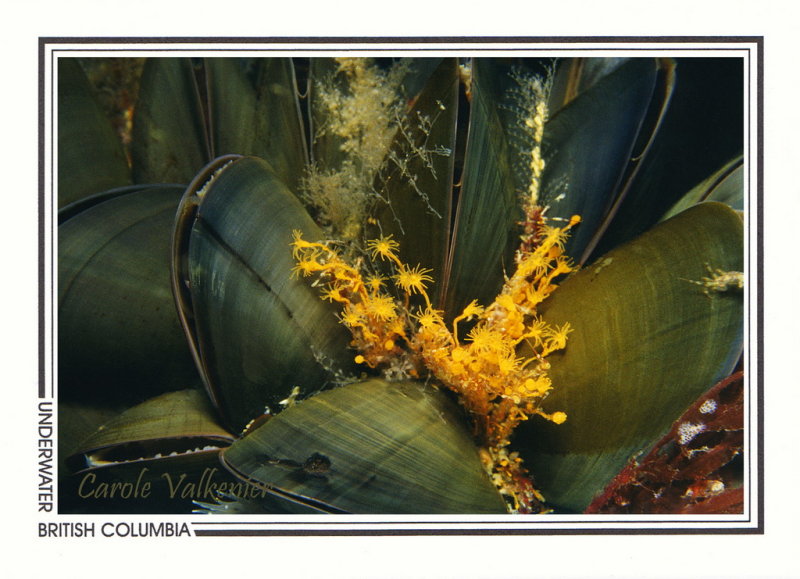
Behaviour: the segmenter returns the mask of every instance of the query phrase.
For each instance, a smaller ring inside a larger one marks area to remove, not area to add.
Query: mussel
[[[505,503],[486,474],[463,416],[456,405],[435,388],[416,382],[388,382],[382,379],[370,379],[318,394],[283,411],[222,452],[222,463],[241,479],[277,495],[323,512],[400,514],[407,513],[506,513]]]

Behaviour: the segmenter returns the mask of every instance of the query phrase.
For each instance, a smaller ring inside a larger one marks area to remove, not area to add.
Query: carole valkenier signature
[[[153,481],[148,473],[149,467],[142,467],[135,480],[107,482],[99,481],[95,473],[89,472],[84,475],[77,488],[78,497],[85,499],[147,499],[153,494],[155,484],[163,484],[170,499],[212,500],[220,494],[230,494],[245,498],[263,498],[267,491],[241,482],[219,481],[213,480],[219,471],[216,467],[204,469],[199,479],[191,479],[187,473],[163,473]]]

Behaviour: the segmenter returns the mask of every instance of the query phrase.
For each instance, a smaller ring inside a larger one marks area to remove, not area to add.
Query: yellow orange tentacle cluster
[[[518,254],[516,269],[492,304],[484,308],[473,300],[448,326],[442,312],[434,308],[426,289],[433,280],[428,269],[403,263],[398,256],[399,244],[390,236],[368,241],[366,249],[371,260],[388,262],[395,273],[391,278],[398,291],[398,300],[385,290],[387,278],[377,275],[367,276],[344,260],[331,243],[307,242],[297,230],[292,243],[295,261],[294,275],[319,276],[322,298],[341,304],[340,322],[352,332],[356,362],[374,368],[405,369],[406,376],[418,377],[425,369],[437,380],[458,394],[462,404],[472,418],[476,437],[482,447],[487,468],[499,488],[513,499],[515,510],[524,510],[526,504],[541,498],[532,487],[525,488],[525,471],[517,454],[506,451],[511,435],[518,424],[534,414],[557,423],[567,420],[564,412],[545,413],[540,405],[552,387],[548,374],[549,364],[545,358],[551,353],[564,348],[571,329],[569,322],[561,326],[550,325],[537,316],[536,307],[556,289],[555,280],[575,267],[562,251],[570,229],[581,220],[575,215],[564,227],[544,226],[535,246]],[[520,356],[517,348],[526,341],[533,355]],[[411,295],[421,295],[424,305],[411,306]],[[464,336],[459,336],[459,324],[472,324]]]
[[[513,276],[507,280],[501,292],[489,307],[483,308],[473,301],[452,321],[452,328],[446,327],[442,315],[429,307],[416,315],[419,325],[413,335],[412,346],[422,358],[425,365],[437,379],[459,394],[466,409],[474,416],[478,434],[490,449],[505,447],[516,425],[532,414],[538,414],[557,423],[563,422],[567,416],[561,412],[547,414],[540,409],[540,402],[552,387],[547,372],[549,365],[544,358],[554,351],[564,348],[571,328],[568,323],[560,327],[547,324],[536,315],[536,306],[556,289],[554,281],[559,275],[571,272],[574,266],[561,252],[568,230],[580,220],[576,216],[564,228],[551,228],[538,247],[520,260]],[[477,320],[464,340],[459,340],[458,323],[473,320]],[[533,353],[531,358],[518,356],[518,347],[524,340],[528,343]]]
[[[292,245],[296,264],[293,274],[307,276],[315,274],[324,282],[321,298],[342,304],[342,311],[339,317],[340,322],[350,330],[353,336],[352,346],[360,353],[355,357],[356,362],[374,368],[387,364],[395,357],[403,354],[398,342],[407,338],[407,325],[402,311],[391,295],[383,291],[385,279],[375,275],[364,280],[360,271],[346,262],[330,244],[306,241],[300,231],[294,231]],[[390,238],[377,242],[373,255],[397,259],[393,252],[397,246]],[[424,288],[424,280],[415,278],[403,282]]]

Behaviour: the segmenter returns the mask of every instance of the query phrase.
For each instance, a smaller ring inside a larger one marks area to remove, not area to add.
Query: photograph
[[[595,43],[589,50],[564,44],[496,42],[472,48],[426,43],[388,48],[379,41],[347,52],[341,45],[273,47],[215,44],[168,47],[85,42],[48,42],[53,179],[51,247],[54,273],[51,398],[58,452],[56,505],[58,514],[187,514],[194,525],[217,515],[385,515],[373,520],[415,522],[404,515],[475,515],[435,520],[449,528],[594,523],[616,526],[709,523],[712,528],[757,527],[758,359],[755,349],[757,293],[746,280],[760,266],[753,238],[759,200],[753,107],[758,41],[683,42],[652,51],[640,42]]]

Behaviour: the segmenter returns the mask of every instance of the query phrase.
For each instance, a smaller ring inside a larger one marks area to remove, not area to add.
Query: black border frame
[[[294,37],[38,37],[38,202],[37,206],[38,280],[38,399],[54,398],[54,377],[48,397],[46,381],[46,292],[54,293],[55,272],[51,263],[50,285],[46,288],[46,192],[55,186],[53,170],[48,183],[45,170],[46,152],[46,58],[48,46],[62,44],[78,45],[115,44],[137,45],[234,44],[316,45],[313,50],[319,50],[325,45],[377,45],[395,44],[410,45],[432,45],[430,50],[449,49],[454,45],[475,45],[474,49],[485,50],[487,44],[619,44],[698,43],[706,45],[723,44],[754,44],[756,49],[756,92],[757,106],[755,123],[750,125],[755,133],[756,150],[752,152],[757,160],[755,191],[756,231],[750,235],[749,242],[755,241],[757,260],[755,269],[750,251],[748,266],[750,272],[755,271],[758,316],[754,335],[751,327],[750,337],[755,338],[756,364],[757,397],[755,401],[758,419],[755,434],[759,442],[756,460],[758,467],[758,494],[750,510],[757,512],[757,527],[642,528],[638,525],[665,524],[665,521],[612,520],[557,522],[563,524],[589,523],[593,528],[496,528],[432,528],[326,529],[322,528],[296,529],[224,529],[224,525],[269,524],[261,522],[191,522],[193,534],[198,537],[249,536],[377,536],[542,535],[685,535],[708,534],[765,534],[764,462],[764,339],[763,300],[764,280],[763,261],[764,239],[764,36],[522,36],[360,37],[354,36]],[[318,527],[328,525],[384,525],[396,523],[355,521],[346,523],[316,521],[312,523],[275,522],[276,528],[292,524]],[[629,522],[638,526],[629,528],[594,528],[599,524]],[[335,46],[329,49],[337,52],[373,50],[372,48]],[[403,521],[397,525],[442,525],[434,521]],[[530,50],[530,47],[507,46],[495,50]],[[488,526],[510,524],[482,521],[473,523]],[[602,50],[628,50],[632,47],[603,47]],[[691,520],[675,519],[676,524],[692,524]],[[640,47],[641,51],[666,49],[658,47]],[[745,346],[752,352],[753,339]],[[55,345],[50,343],[51,359]],[[146,47],[126,50],[151,50]],[[51,120],[55,122],[51,102]],[[426,50],[413,46],[412,51]],[[560,46],[557,50],[574,50]],[[196,526],[220,527],[208,529]],[[52,315],[51,326],[56,323]]]

